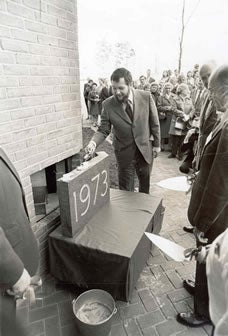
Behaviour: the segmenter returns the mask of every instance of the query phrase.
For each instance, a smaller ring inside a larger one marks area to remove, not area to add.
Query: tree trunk
[[[184,18],[185,14],[185,0],[183,0],[182,17],[181,34],[180,38],[180,42],[179,47],[180,45],[179,53],[178,70],[179,74],[181,71],[182,61],[183,45],[184,36],[185,28]]]

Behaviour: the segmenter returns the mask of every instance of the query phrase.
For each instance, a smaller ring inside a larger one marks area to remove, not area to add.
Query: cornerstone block
[[[71,237],[81,232],[85,225],[110,198],[109,181],[109,164],[108,155],[104,152],[98,152],[96,157],[91,160],[86,162],[81,166],[60,178],[57,183],[60,208],[61,223],[63,235]]]

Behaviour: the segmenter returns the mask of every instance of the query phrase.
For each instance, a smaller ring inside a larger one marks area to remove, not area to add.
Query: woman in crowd
[[[171,137],[171,154],[167,158],[173,158],[177,157],[180,160],[182,160],[183,156],[181,149],[182,144],[184,139],[187,132],[187,126],[190,114],[193,110],[193,106],[190,96],[189,98],[190,93],[189,90],[188,85],[183,83],[178,86],[176,90],[177,95],[173,96],[176,103],[177,108],[173,111],[173,115],[171,121],[169,133]]]
[[[164,84],[169,80],[168,73],[166,70],[164,70],[162,76],[162,77],[159,83],[162,87],[163,89]]]
[[[97,90],[97,84],[93,82],[91,91],[89,93],[88,98],[89,102],[90,118],[93,123],[93,126],[96,126],[97,124],[97,120],[99,112],[99,106],[98,104],[99,100],[99,96]]]
[[[158,100],[160,96],[159,84],[157,82],[153,82],[150,87],[150,90],[151,94],[156,106],[157,106]]]
[[[160,123],[161,133],[161,149],[163,152],[165,148],[165,144],[168,144],[169,142],[170,135],[169,134],[170,125],[172,117],[173,114],[177,107],[176,104],[173,93],[171,93],[172,88],[172,84],[168,82],[169,83],[165,83],[163,90],[162,95],[158,98],[157,103],[158,114]]]
[[[189,71],[188,70],[187,75],[186,81],[190,91],[191,93],[192,91],[193,90],[195,86],[194,79],[192,75],[192,73],[193,72]]]

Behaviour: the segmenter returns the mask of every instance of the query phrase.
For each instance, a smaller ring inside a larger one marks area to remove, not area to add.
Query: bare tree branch
[[[198,1],[192,12],[189,16],[185,24],[185,28],[189,22],[194,14],[199,5],[201,0],[198,0]]]

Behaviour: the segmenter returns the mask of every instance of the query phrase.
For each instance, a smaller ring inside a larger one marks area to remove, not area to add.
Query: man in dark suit
[[[0,326],[1,336],[13,336],[21,334],[16,325],[16,310],[15,297],[21,297],[31,283],[31,278],[37,270],[39,257],[37,243],[31,228],[28,217],[22,186],[18,175],[14,167],[2,149],[0,147]],[[10,291],[10,295],[6,294]]]
[[[126,68],[119,68],[113,72],[111,79],[113,91],[113,96],[105,100],[103,104],[103,108],[101,116],[101,124],[98,130],[95,134],[87,147],[87,152],[94,153],[96,148],[109,134],[113,125],[113,144],[118,166],[119,184],[119,188],[123,190],[134,191],[134,182],[135,170],[139,180],[139,192],[149,193],[150,181],[150,175],[154,156],[160,151],[160,132],[159,121],[156,107],[150,93],[146,91],[135,90],[131,87],[132,79],[131,73]]]
[[[202,107],[200,112],[199,131],[198,145],[196,157],[195,162],[196,167],[195,167],[198,171],[199,167],[199,163],[202,151],[207,138],[210,133],[214,127],[215,124],[217,120],[216,109],[212,99],[210,98],[210,94],[208,90],[208,86],[209,80],[211,74],[214,69],[214,64],[205,64],[201,66],[200,71],[200,76],[206,90],[207,91],[204,90],[203,96],[203,100],[201,104]]]
[[[188,217],[190,222],[194,228],[194,233],[196,238],[197,246],[208,243],[212,243],[214,239],[228,228],[228,66],[222,66],[215,71],[210,80],[209,85],[210,94],[217,111],[224,113],[221,120],[207,138],[202,153],[198,176],[193,186],[190,204],[188,210]],[[199,264],[197,261],[196,272],[195,286],[192,291],[194,298],[194,313],[182,313],[178,314],[177,319],[179,322],[192,327],[198,327],[210,321],[209,310],[207,281],[205,264]]]

